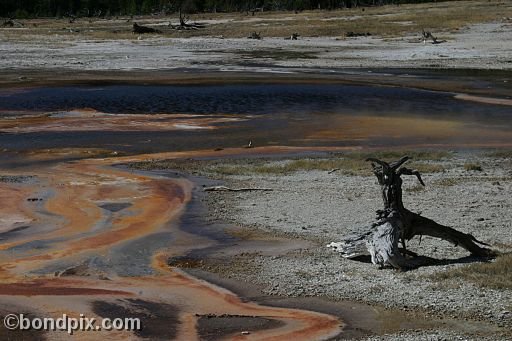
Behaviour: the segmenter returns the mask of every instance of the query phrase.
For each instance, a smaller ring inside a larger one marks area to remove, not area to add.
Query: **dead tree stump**
[[[184,30],[196,30],[205,28],[205,24],[195,23],[191,23],[187,22],[189,21],[188,17],[185,16],[184,12],[183,12],[180,7],[179,12],[179,24],[177,25],[169,24],[169,26],[173,29],[181,31]]]
[[[292,35],[288,37],[285,37],[285,40],[298,40],[298,37],[301,36],[297,33],[292,33]]]
[[[391,266],[398,269],[404,269],[414,266],[414,261],[407,257],[406,242],[418,235],[425,235],[440,238],[448,241],[456,246],[460,246],[469,251],[473,256],[490,257],[494,255],[493,251],[480,245],[489,245],[477,240],[472,234],[463,233],[450,227],[439,224],[432,220],[410,211],[404,207],[402,199],[402,175],[415,175],[423,186],[425,185],[418,171],[403,167],[404,163],[410,159],[406,156],[395,162],[389,163],[373,158],[366,159],[372,162],[373,171],[381,187],[384,208],[377,211],[377,221],[363,233],[358,235],[348,236],[342,242],[328,244],[347,258],[351,258],[370,253],[372,262],[380,267]],[[403,245],[401,250],[399,244]]]
[[[163,33],[162,32],[156,29],[149,27],[136,24],[138,23],[133,23],[133,27],[132,32],[135,34],[159,33]]]
[[[260,40],[262,39],[261,34],[256,32],[253,32],[246,38],[251,39]]]

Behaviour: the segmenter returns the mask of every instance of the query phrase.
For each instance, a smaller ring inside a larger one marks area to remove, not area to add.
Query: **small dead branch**
[[[340,168],[335,168],[333,169],[327,172],[329,173],[327,174],[331,174],[335,172],[340,170]]]
[[[153,28],[145,26],[139,25],[136,23],[134,23],[132,32],[135,34],[157,33],[162,33],[162,32]]]
[[[290,36],[285,38],[285,40],[297,40],[300,35],[298,33],[294,33]]]
[[[204,190],[205,192],[216,191],[230,191],[234,192],[251,191],[273,191],[273,189],[267,188],[241,188],[235,189],[224,186],[214,186],[210,187],[205,187]]]
[[[246,37],[249,39],[253,39],[260,40],[262,39],[261,34],[256,32],[252,32],[250,36]]]
[[[350,31],[345,34],[346,37],[361,37],[370,36],[373,35],[369,32],[354,32]]]
[[[10,18],[9,20],[5,20],[2,25],[2,27],[14,27],[14,23]]]
[[[445,40],[438,40],[437,37],[433,36],[432,33],[423,29],[422,28],[423,43],[426,44],[426,41],[430,39],[431,41],[432,39],[432,44],[439,44],[447,41]]]
[[[73,15],[74,14],[68,12],[67,14],[68,20],[69,23],[71,24],[75,22],[77,18],[77,16]]]
[[[24,27],[24,24],[16,20],[13,19],[15,18],[10,18],[6,20],[5,20],[1,26],[2,27],[12,27],[10,28],[17,27]]]
[[[251,11],[252,16],[255,16],[255,13],[258,12],[263,12],[264,10],[264,8],[262,7],[258,7],[260,8],[255,8],[248,10],[247,15],[249,11],[250,13]]]
[[[170,29],[171,28],[179,31],[184,30],[196,30],[201,29],[206,27],[202,24],[196,23],[192,24],[181,25],[175,25],[169,24]]]

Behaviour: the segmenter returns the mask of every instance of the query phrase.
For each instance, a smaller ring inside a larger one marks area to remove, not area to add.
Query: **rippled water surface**
[[[450,145],[465,146],[511,144],[512,138],[511,107],[503,105],[492,105],[455,99],[453,94],[394,87],[318,84],[238,84],[234,85],[203,85],[161,86],[121,85],[101,86],[47,87],[12,91],[0,90],[0,114],[10,119],[28,114],[88,109],[115,114],[169,114],[226,115],[243,118],[243,121],[224,122],[215,124],[216,129],[196,131],[183,130],[163,131],[147,131],[142,125],[138,131],[74,131],[72,126],[56,132],[34,131],[20,133],[4,132],[0,135],[0,143],[3,148],[18,149],[64,147],[105,147],[135,152],[146,152],[236,146],[244,144],[250,139],[256,144],[376,146],[425,145]]]

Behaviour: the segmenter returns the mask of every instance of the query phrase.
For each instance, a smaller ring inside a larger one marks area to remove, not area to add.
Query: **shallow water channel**
[[[41,148],[91,147],[121,150],[132,153],[169,151],[241,146],[251,139],[254,145],[339,146],[369,147],[408,146],[448,146],[463,147],[508,145],[512,140],[511,106],[480,103],[456,98],[455,94],[398,87],[331,84],[258,84],[195,85],[128,85],[48,87],[8,90],[0,90],[0,137],[0,146],[10,150]],[[132,115],[159,121],[185,116],[188,122],[175,125],[173,129],[155,129],[154,125],[145,125],[143,119],[134,129],[116,129],[115,122],[107,128],[96,129],[92,115],[80,116],[84,111],[123,116],[128,121]],[[209,126],[196,129],[195,120],[209,120]],[[6,129],[6,124],[17,125],[16,129]],[[47,129],[48,120],[53,124],[53,129]],[[28,118],[35,115],[39,118],[35,122]],[[82,117],[81,125],[74,123]],[[61,125],[55,129],[55,123],[60,121]],[[76,121],[66,123],[70,117]]]

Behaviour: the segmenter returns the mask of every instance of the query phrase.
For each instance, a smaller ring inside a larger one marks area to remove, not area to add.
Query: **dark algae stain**
[[[101,301],[93,301],[92,308],[94,313],[104,318],[114,319],[119,318],[123,319],[128,318],[136,318],[140,319],[141,329],[132,332],[139,337],[156,341],[171,340],[176,338],[177,334],[177,330],[179,323],[179,311],[177,307],[169,304],[159,303],[137,299],[128,299],[126,300],[117,300],[113,302]]]

